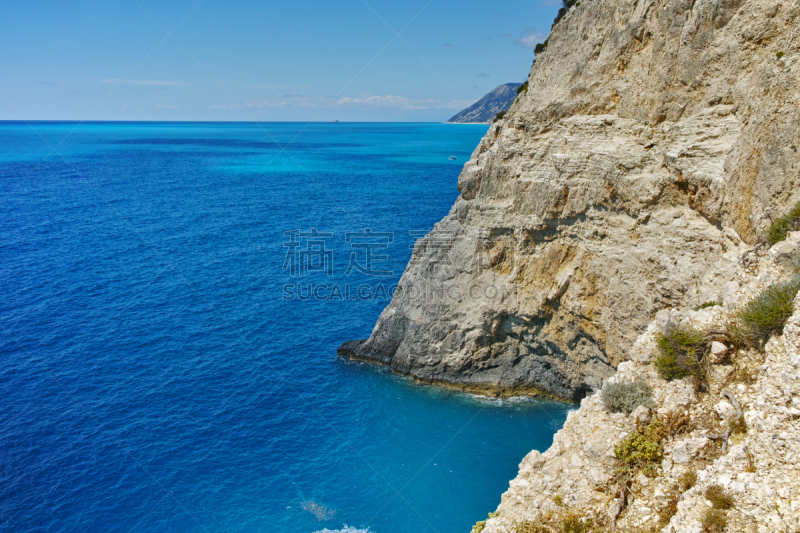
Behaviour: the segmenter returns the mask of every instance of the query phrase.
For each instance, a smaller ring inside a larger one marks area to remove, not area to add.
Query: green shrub
[[[721,510],[712,508],[707,511],[702,520],[706,532],[711,533],[720,533],[724,531],[727,524],[727,518],[725,513]]]
[[[685,492],[695,486],[697,479],[697,473],[695,469],[692,469],[684,473],[683,473],[679,480],[679,487],[681,492]]]
[[[749,302],[738,312],[738,320],[753,334],[759,336],[765,336],[774,332],[781,332],[786,321],[791,315],[793,311],[793,302],[800,288],[800,275],[790,281],[770,286]]]
[[[551,27],[551,30],[566,14],[570,8],[576,4],[577,0],[562,0],[562,8],[560,8]]]
[[[522,93],[523,92],[527,92],[529,84],[529,82],[527,81],[521,85],[517,88],[517,93],[518,95]]]
[[[777,59],[780,59],[785,55],[783,51],[780,51],[776,53]]]
[[[656,463],[648,463],[643,466],[641,470],[644,475],[649,478],[656,478],[658,475],[658,467]]]
[[[538,43],[534,49],[534,54],[538,55],[545,51],[547,47],[549,41],[549,37],[543,42],[545,43]]]
[[[696,469],[692,468],[681,475],[676,486],[669,492],[667,503],[658,510],[659,522],[659,529],[664,528],[671,520],[678,510],[677,505],[680,498],[683,493],[695,486],[697,479],[697,474]]]
[[[703,303],[695,307],[695,311],[699,311],[699,310],[721,305],[720,303],[713,301],[709,301],[704,303]]]
[[[703,379],[703,370],[700,364],[701,355],[700,350],[705,346],[705,338],[703,333],[690,326],[679,325],[668,329],[657,336],[656,341],[661,353],[656,359],[655,364],[661,376],[666,380],[679,379],[693,374],[699,379]]]
[[[706,490],[704,494],[707,500],[711,502],[714,509],[725,510],[733,508],[735,503],[734,499],[726,492],[722,486],[718,485],[710,485]]]
[[[767,237],[770,244],[773,245],[784,240],[789,232],[800,228],[800,201],[794,205],[794,206],[787,214],[774,221],[769,228]]]
[[[542,523],[538,521],[531,521],[525,520],[521,522],[516,522],[514,525],[514,533],[552,533],[552,529],[548,527]]]
[[[652,407],[653,403],[652,395],[653,391],[652,387],[644,381],[638,381],[630,383],[617,383],[607,384],[602,391],[602,399],[605,409],[612,413],[621,412],[630,413],[639,406]]]
[[[587,519],[585,520],[576,513],[570,513],[562,519],[562,533],[590,533],[594,531],[594,523],[592,519]]]
[[[484,521],[479,521],[474,525],[472,529],[472,533],[481,533],[486,525],[486,520],[482,520]],[[494,518],[499,516],[500,512],[492,512],[488,514],[488,518]]]
[[[496,122],[499,120],[503,119],[507,112],[505,111],[500,111],[502,112],[497,113],[494,119],[494,122]]]
[[[661,425],[658,419],[654,418],[642,433],[638,430],[634,431],[614,447],[615,456],[628,468],[642,467],[660,460],[663,455]]]

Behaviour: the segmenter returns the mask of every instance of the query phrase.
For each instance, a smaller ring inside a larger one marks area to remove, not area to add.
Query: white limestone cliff
[[[461,195],[447,216],[418,244],[390,305],[385,309],[369,339],[345,343],[338,352],[354,359],[378,362],[421,381],[497,395],[538,394],[578,400],[612,374],[658,311],[669,307],[690,306],[712,299],[734,275],[739,254],[761,238],[771,221],[799,200],[800,140],[800,3],[772,0],[582,0],[559,21],[531,69],[528,87],[501,121],[492,126],[463,169],[458,184]]]

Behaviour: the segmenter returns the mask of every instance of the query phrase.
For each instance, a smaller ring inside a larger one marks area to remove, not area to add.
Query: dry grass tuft
[[[714,509],[722,510],[726,510],[734,507],[735,501],[731,495],[726,492],[722,486],[718,485],[712,485],[706,488],[704,496],[711,502]]]
[[[685,492],[694,487],[696,483],[697,479],[697,472],[695,469],[691,469],[682,475],[679,480],[679,487],[681,492]]]
[[[703,524],[704,528],[707,533],[720,533],[724,531],[727,524],[727,515],[721,510],[712,508],[708,510],[703,518]]]

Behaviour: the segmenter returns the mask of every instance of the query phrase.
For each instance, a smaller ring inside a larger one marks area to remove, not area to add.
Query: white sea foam
[[[311,501],[304,502],[303,507],[304,510],[316,516],[319,521],[328,520],[333,519],[336,514],[336,510],[330,508],[322,504],[318,503],[313,500],[309,500]]]
[[[342,529],[338,530],[322,529],[313,533],[371,533],[369,529],[370,528],[360,529],[353,527],[351,527],[345,524]]]

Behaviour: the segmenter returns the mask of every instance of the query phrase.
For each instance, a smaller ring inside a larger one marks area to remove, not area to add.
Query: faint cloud
[[[68,85],[67,82],[61,81],[40,81],[36,84],[43,85],[50,85],[63,86]]]
[[[298,98],[305,97],[306,95],[298,93],[294,93],[290,94],[285,94],[281,96],[284,98]]]
[[[538,5],[545,6],[550,6],[559,5],[562,3],[561,0],[541,0]]]
[[[499,35],[501,36],[499,37],[506,38],[512,38],[513,36],[513,34],[509,33],[504,33]]]
[[[178,106],[176,105],[156,105],[156,109],[177,110],[178,108]]]
[[[453,45],[449,42],[447,42],[442,46],[445,48],[451,48],[452,46]]]
[[[239,102],[235,104],[222,104],[209,106],[209,109],[216,110],[230,110],[253,109],[295,109],[299,108],[306,109],[320,109],[321,107],[318,103],[305,101],[294,101],[290,102],[284,101],[263,101],[261,102]]]
[[[188,83],[179,82],[162,80],[135,80],[127,79],[123,80],[110,78],[99,80],[103,83],[124,84],[129,85],[152,86],[188,86]]]
[[[515,41],[515,43],[525,48],[534,48],[537,44],[542,42],[546,39],[546,35],[538,31],[534,28],[527,28],[524,33],[524,35]]]
[[[338,106],[382,107],[405,109],[461,109],[474,103],[473,101],[463,100],[458,100],[446,101],[431,99],[410,99],[399,96],[388,95],[384,96],[371,96],[364,98],[355,98],[345,97],[334,103]]]
[[[263,101],[255,106],[259,108],[276,109],[294,108],[309,109],[316,110],[322,108],[318,103],[309,101],[291,102],[282,101],[278,102],[268,101]]]
[[[479,72],[478,77],[484,78],[488,78],[491,76],[488,74],[484,73],[480,73]]]

